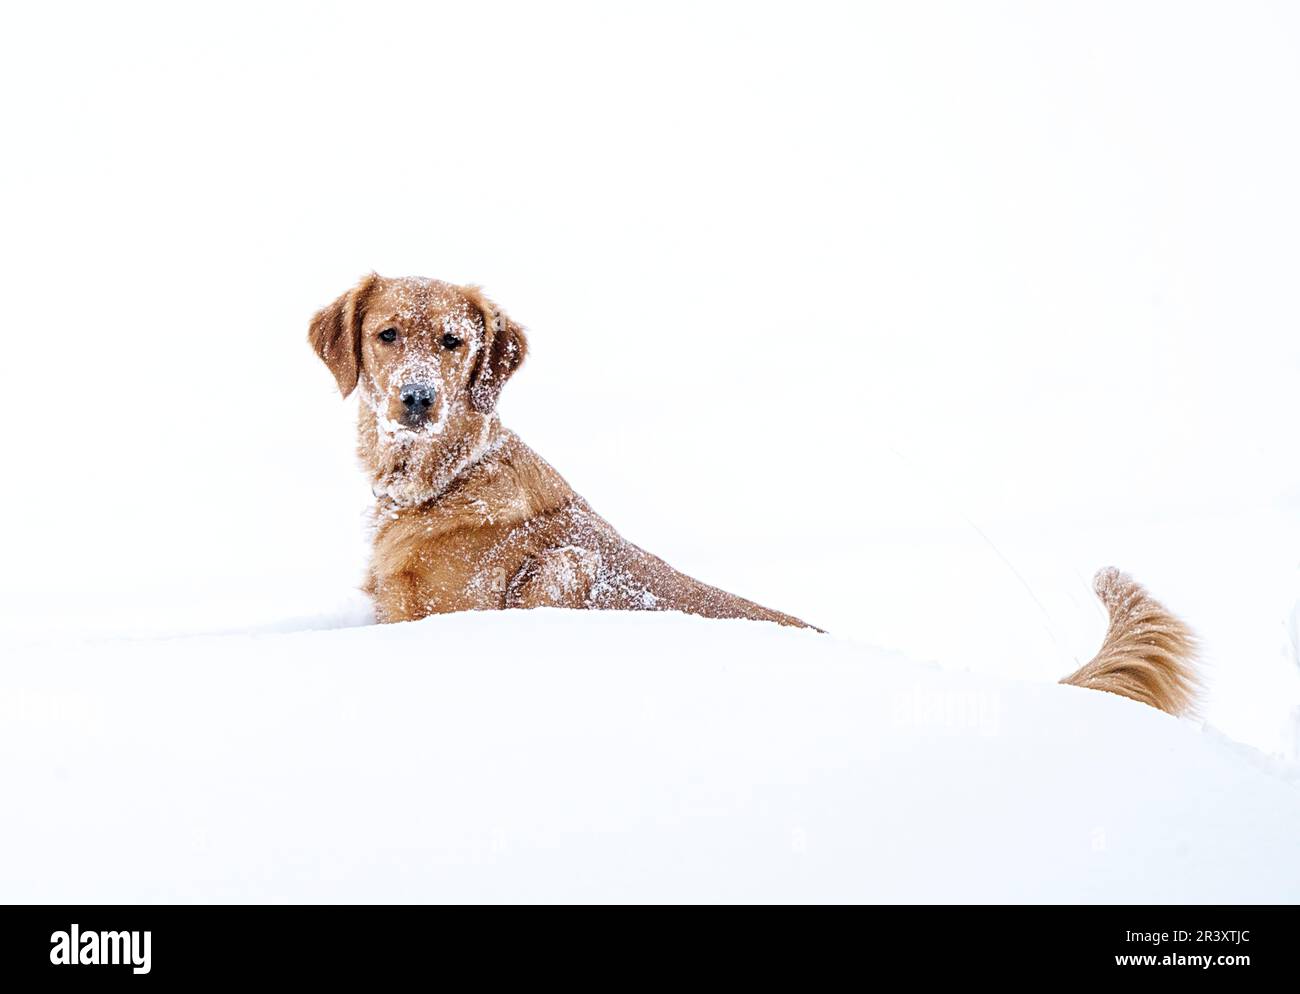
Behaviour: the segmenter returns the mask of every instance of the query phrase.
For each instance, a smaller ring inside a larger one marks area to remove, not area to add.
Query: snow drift
[[[1256,762],[1258,754],[1129,700],[1081,689],[952,672],[849,641],[757,623],[708,621],[677,615],[536,611],[441,616],[410,624],[322,631],[14,646],[0,670],[0,786],[7,805],[0,861],[0,898],[8,902],[645,900],[1270,902],[1300,900],[1300,791]]]

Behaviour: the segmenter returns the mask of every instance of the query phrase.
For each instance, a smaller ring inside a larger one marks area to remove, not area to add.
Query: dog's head
[[[503,384],[523,361],[527,346],[523,331],[475,287],[462,287],[434,280],[414,278],[386,279],[372,274],[315,315],[310,325],[309,342],[334,375],[344,397],[360,386],[365,400],[389,432],[439,432],[459,409],[468,408],[482,414],[491,414]]]
[[[431,472],[429,452],[445,457],[431,460],[440,465],[465,448],[467,438],[478,437],[494,411],[501,388],[523,361],[528,346],[522,329],[474,287],[463,287],[424,278],[387,279],[372,274],[315,315],[309,329],[309,342],[333,374],[343,395],[360,391],[362,450],[378,477],[418,469],[427,475]]]

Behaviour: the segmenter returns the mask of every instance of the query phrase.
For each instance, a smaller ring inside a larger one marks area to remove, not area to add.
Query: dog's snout
[[[435,395],[435,389],[431,385],[420,383],[406,383],[401,388],[399,397],[408,412],[417,414],[428,409],[432,405]]]
[[[401,422],[411,428],[416,428],[428,421],[436,393],[434,386],[427,383],[412,382],[401,385],[398,395],[403,406],[400,417]]]

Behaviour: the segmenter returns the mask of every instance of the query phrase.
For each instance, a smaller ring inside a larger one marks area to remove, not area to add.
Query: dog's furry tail
[[[1109,613],[1109,626],[1101,648],[1093,659],[1060,682],[1066,684],[1118,694],[1175,715],[1193,714],[1200,683],[1194,667],[1196,641],[1191,631],[1131,577],[1114,568],[1106,568],[1095,574],[1094,589]]]

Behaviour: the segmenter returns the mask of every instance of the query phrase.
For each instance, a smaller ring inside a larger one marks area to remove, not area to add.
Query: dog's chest
[[[508,584],[528,554],[517,526],[482,526],[443,531],[410,519],[380,528],[376,535],[371,570],[377,610],[382,620],[416,617],[449,611],[503,609]]]

